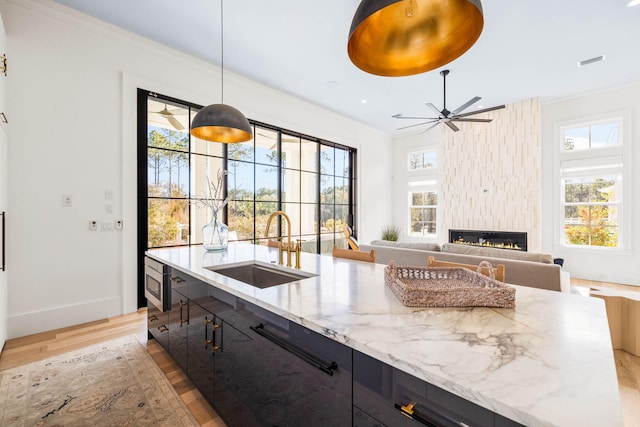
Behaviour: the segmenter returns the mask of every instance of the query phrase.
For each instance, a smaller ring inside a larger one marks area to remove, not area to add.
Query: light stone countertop
[[[227,292],[275,313],[486,408],[527,426],[623,426],[622,413],[613,353],[604,303],[599,299],[520,286],[516,286],[516,309],[477,308],[412,308],[403,306],[384,282],[384,265],[353,261],[305,253],[301,257],[301,270],[318,276],[264,289],[260,289],[208,270],[203,267],[253,260],[269,262],[277,260],[277,249],[242,243],[232,243],[225,252],[207,252],[200,246],[151,250],[146,253],[157,260],[189,274]]]

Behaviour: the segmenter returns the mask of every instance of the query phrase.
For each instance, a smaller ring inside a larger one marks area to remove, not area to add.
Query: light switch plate
[[[70,195],[63,195],[62,198],[62,206],[65,207],[72,207],[72,196]]]

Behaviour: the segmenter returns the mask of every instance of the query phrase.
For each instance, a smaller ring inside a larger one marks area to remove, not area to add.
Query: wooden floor
[[[212,427],[227,427],[224,423],[182,371],[155,340],[147,340],[147,312],[145,308],[135,313],[130,314],[19,338],[8,340],[0,356],[0,370],[18,366],[100,342],[133,334],[137,337],[140,342],[147,345],[148,352],[164,373],[180,397],[201,426]]]
[[[146,320],[147,320],[146,309],[139,312],[117,317],[14,339],[8,340],[0,356],[0,370],[29,363],[99,342],[133,334],[143,343],[147,343],[147,348],[149,353],[164,373],[178,394],[201,426],[214,427],[226,426],[216,413],[182,371],[155,340],[147,340]],[[625,422],[625,427],[640,427],[640,358],[616,349],[614,353]],[[580,289],[581,293],[592,285],[625,290],[640,291],[640,288],[606,283],[572,279],[572,284]]]

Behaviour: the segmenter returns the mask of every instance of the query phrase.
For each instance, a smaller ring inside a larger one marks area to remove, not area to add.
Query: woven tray
[[[393,260],[385,268],[385,283],[405,306],[416,307],[488,307],[515,308],[515,289],[496,280],[465,268],[449,267],[409,267],[397,266]]]

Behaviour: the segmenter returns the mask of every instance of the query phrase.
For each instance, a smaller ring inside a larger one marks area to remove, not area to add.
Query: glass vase
[[[202,227],[202,236],[204,249],[208,251],[221,251],[226,249],[228,245],[228,226],[219,220],[215,215],[213,219]]]

